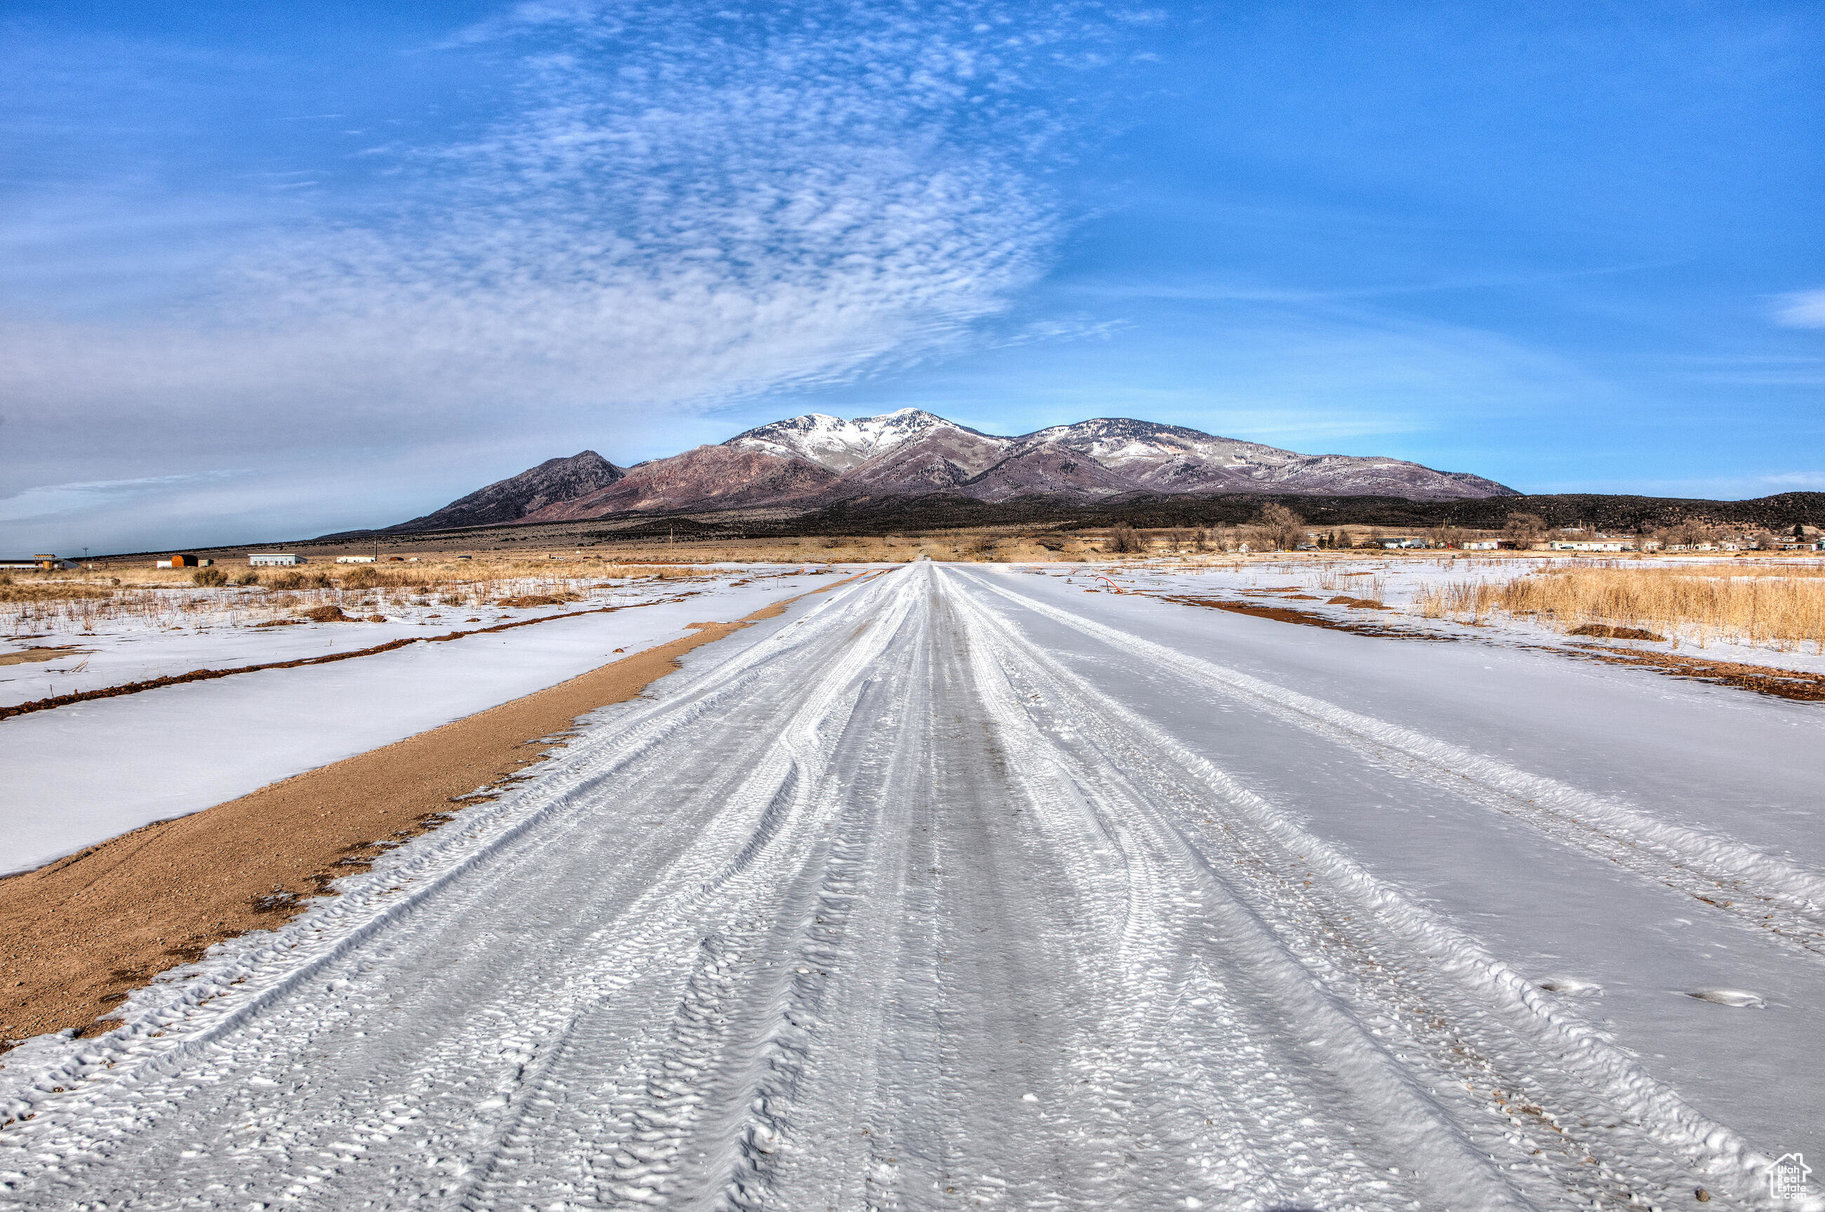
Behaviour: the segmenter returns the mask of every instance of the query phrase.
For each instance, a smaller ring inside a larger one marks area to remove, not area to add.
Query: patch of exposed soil
[[[1385,609],[1385,604],[1378,600],[1339,595],[1328,599],[1326,605],[1342,605],[1352,609]]]
[[[341,622],[352,622],[357,621],[347,614],[338,605],[325,605],[301,612],[301,617],[310,621],[318,623]]]
[[[524,595],[516,597],[499,599],[494,605],[510,608],[530,608],[559,605],[578,600],[575,595]]]
[[[339,878],[365,870],[386,850],[446,820],[477,791],[514,779],[546,756],[579,716],[638,694],[658,678],[676,669],[681,655],[783,611],[790,598],[731,623],[693,624],[694,635],[626,657],[571,680],[381,748],[302,774],[204,811],[143,827],[33,871],[0,880],[0,1050],[38,1034],[72,1027],[87,1036],[111,1027],[97,1019],[160,971],[200,958],[215,942],[284,922]]]
[[[14,652],[0,654],[0,666],[21,664],[46,662],[66,656],[80,655],[93,650],[84,650],[72,645],[65,646],[37,646]]]
[[[1614,639],[1665,642],[1665,637],[1644,629],[1604,624],[1584,624],[1570,630],[1568,634],[1574,636]]]

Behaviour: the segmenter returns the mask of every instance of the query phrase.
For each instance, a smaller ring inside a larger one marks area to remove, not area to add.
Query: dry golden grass
[[[25,584],[15,583],[0,584],[0,603],[64,601],[82,599],[97,600],[112,597],[113,589],[105,585],[64,581],[45,581]]]
[[[21,634],[55,631],[86,633],[117,623],[156,627],[192,624],[235,627],[267,625],[305,611],[346,606],[366,617],[383,608],[440,606],[472,611],[494,603],[560,604],[613,594],[641,581],[688,582],[713,574],[690,564],[610,562],[599,559],[551,559],[515,557],[350,565],[318,563],[292,567],[256,569],[221,562],[214,568],[232,574],[227,586],[198,585],[195,569],[165,570],[117,564],[95,571],[25,574],[0,584],[0,631]]]
[[[1699,644],[1722,640],[1788,649],[1807,643],[1825,653],[1825,570],[1804,566],[1706,564],[1668,567],[1640,566],[1544,569],[1503,583],[1461,580],[1421,592],[1414,609],[1426,616],[1481,622],[1490,615],[1532,616],[1565,631],[1595,625],[1642,628]]]

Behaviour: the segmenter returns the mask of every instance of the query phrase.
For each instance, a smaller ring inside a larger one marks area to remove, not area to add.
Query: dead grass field
[[[350,565],[327,563],[273,569],[224,566],[201,570],[162,570],[116,563],[92,571],[12,574],[0,579],[0,633],[91,632],[121,623],[155,627],[193,623],[223,626],[266,626],[337,610],[370,618],[391,607],[439,607],[471,611],[488,606],[523,608],[583,601],[645,582],[690,582],[712,574],[692,564],[478,557],[473,559]],[[230,574],[227,585],[199,583],[197,572]]]
[[[1758,563],[1711,563],[1658,566],[1643,563],[1614,567],[1549,568],[1504,582],[1458,581],[1422,591],[1413,606],[1423,616],[1481,623],[1495,614],[1539,619],[1563,631],[1598,635],[1603,627],[1643,629],[1702,647],[1711,642],[1726,641],[1791,650],[1807,645],[1825,654],[1825,567]]]

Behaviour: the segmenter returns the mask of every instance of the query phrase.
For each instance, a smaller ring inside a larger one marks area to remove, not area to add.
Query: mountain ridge
[[[1132,496],[1255,493],[1373,496],[1439,501],[1520,495],[1511,488],[1472,473],[1439,471],[1410,461],[1374,456],[1312,455],[1135,418],[1103,417],[1016,435],[992,435],[913,407],[850,420],[814,412],[752,428],[723,441],[620,469],[592,451],[551,461],[476,491],[430,514],[385,529],[392,534],[471,526],[578,521],[628,514],[770,506],[817,510],[847,500],[909,498],[943,492],[994,504],[1033,498],[1090,503]]]

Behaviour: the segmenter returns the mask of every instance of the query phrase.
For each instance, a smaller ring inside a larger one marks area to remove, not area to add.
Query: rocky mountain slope
[[[617,513],[689,508],[713,509],[785,503],[819,496],[841,480],[838,474],[811,462],[721,445],[704,445],[673,457],[637,464],[615,483],[570,500],[553,502],[521,519],[530,522],[585,520]]]
[[[553,503],[575,500],[607,487],[622,479],[627,473],[591,449],[566,458],[553,458],[517,475],[482,488],[430,514],[386,529],[390,532],[417,532],[516,522]]]
[[[1343,455],[1308,455],[1178,427],[1125,418],[1100,418],[1012,437],[986,434],[916,408],[851,420],[812,413],[751,429],[719,445],[709,445],[621,470],[591,452],[542,465],[391,530],[409,532],[487,524],[578,521],[625,513],[778,506],[809,509],[844,501],[870,501],[944,493],[989,503],[1036,497],[1084,503],[1158,494],[1267,493],[1391,497],[1436,502],[1515,495],[1512,489],[1470,473],[1442,472],[1403,460]]]

